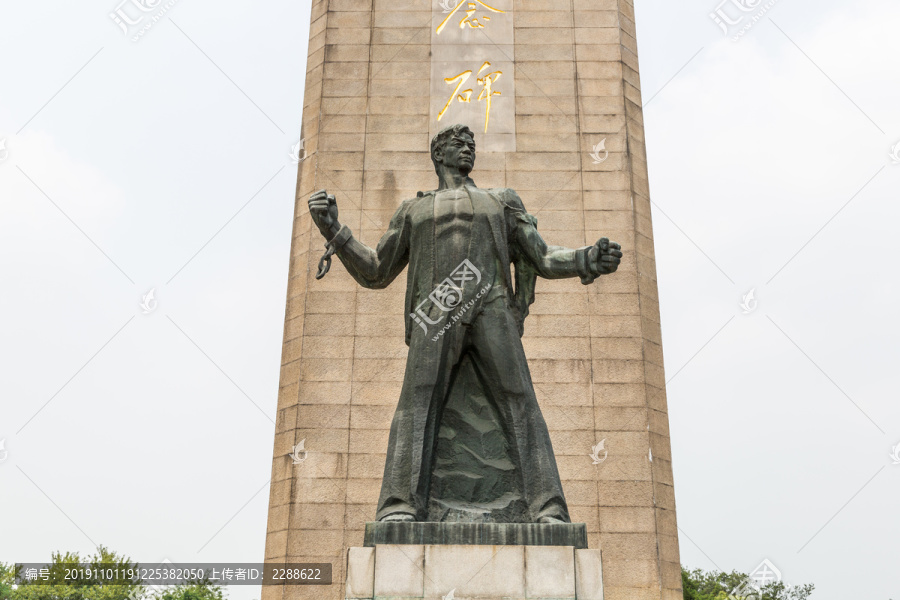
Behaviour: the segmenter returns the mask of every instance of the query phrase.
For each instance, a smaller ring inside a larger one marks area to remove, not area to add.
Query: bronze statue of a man
[[[375,250],[360,242],[339,222],[336,200],[323,189],[309,197],[310,215],[327,241],[328,257],[334,252],[354,279],[365,288],[384,289],[409,265],[405,303],[408,356],[402,389],[390,432],[383,480],[376,518],[380,521],[445,521],[566,523],[570,520],[548,431],[537,402],[521,339],[537,276],[552,279],[579,277],[584,284],[618,269],[622,247],[602,237],[595,245],[574,249],[547,245],[536,229],[536,218],[527,213],[516,191],[507,188],[479,189],[469,175],[475,163],[474,133],[466,126],[454,125],[441,130],[431,142],[431,154],[440,187],[401,203]]]

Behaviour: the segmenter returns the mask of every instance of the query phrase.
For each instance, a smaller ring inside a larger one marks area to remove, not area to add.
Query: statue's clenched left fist
[[[615,242],[611,242],[606,238],[600,238],[591,249],[589,253],[591,273],[597,275],[609,274],[616,271],[623,255],[619,244]]]

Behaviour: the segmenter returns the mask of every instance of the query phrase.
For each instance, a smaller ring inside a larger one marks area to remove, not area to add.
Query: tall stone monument
[[[681,599],[681,582],[633,8],[628,0],[438,0],[395,3],[384,0],[322,0],[313,3],[303,120],[306,155],[299,168],[265,560],[333,564],[333,586],[265,586],[264,599],[341,598],[360,582],[347,580],[348,551],[358,579],[366,545],[382,542],[405,543],[365,524],[397,512],[382,496],[389,437],[407,368],[409,327],[428,329],[436,314],[419,323],[406,307],[405,272],[391,288],[361,287],[341,263],[317,281],[324,241],[307,203],[316,190],[327,189],[340,208],[340,221],[360,244],[375,249],[402,203],[438,187],[429,146],[436,132],[455,122],[472,128],[478,149],[473,178],[479,188],[515,189],[547,244],[583,250],[578,279],[539,280],[521,338],[537,400],[544,417],[571,521],[586,525],[581,543],[545,541],[557,548],[521,547],[518,554],[468,546],[378,546],[378,556],[416,566],[425,575],[421,597],[444,597],[455,579],[433,565],[491,563],[497,572],[513,573],[516,564],[544,564],[548,570],[525,572],[521,597],[575,597],[546,586],[577,571],[585,597],[595,598],[601,581],[605,599]],[[603,236],[620,242],[624,255],[616,273],[593,280],[586,249]],[[478,521],[470,507],[437,505],[410,520]],[[512,541],[481,533],[482,543],[533,544],[536,528],[562,528],[556,514]],[[571,546],[602,552],[602,571],[583,555],[571,554]],[[487,585],[464,587],[456,596],[492,597]],[[516,521],[529,520],[526,504],[510,503]],[[447,440],[436,434],[438,461]],[[392,523],[397,526],[430,526],[426,523]],[[513,262],[517,284],[523,271]],[[498,587],[497,595],[519,597]]]

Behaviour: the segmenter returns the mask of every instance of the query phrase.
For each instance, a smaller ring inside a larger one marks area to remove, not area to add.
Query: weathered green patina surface
[[[329,243],[318,277],[324,276],[333,253],[361,286],[378,289],[388,286],[407,266],[406,341],[409,349],[404,382],[391,428],[377,516],[378,521],[480,522],[487,523],[566,523],[570,520],[547,428],[538,406],[521,339],[537,276],[549,279],[579,277],[586,284],[617,269],[622,255],[620,246],[603,237],[594,245],[575,249],[547,245],[538,232],[536,218],[527,212],[519,196],[511,188],[479,189],[469,175],[475,163],[475,136],[466,126],[454,125],[439,132],[431,143],[431,155],[439,180],[439,188],[402,202],[375,250],[367,247],[339,222],[336,200],[324,190],[312,195],[308,203],[314,221]]]

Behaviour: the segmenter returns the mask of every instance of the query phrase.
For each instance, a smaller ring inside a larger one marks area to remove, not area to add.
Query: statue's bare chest
[[[468,194],[465,190],[456,189],[454,190],[442,190],[435,195],[434,204],[434,211],[435,223],[438,227],[470,224],[474,217],[474,212],[471,200]]]

